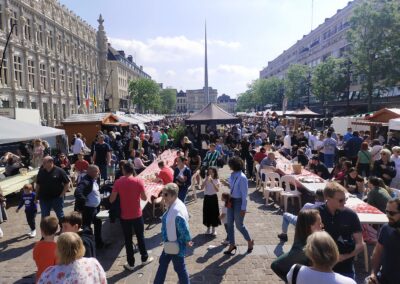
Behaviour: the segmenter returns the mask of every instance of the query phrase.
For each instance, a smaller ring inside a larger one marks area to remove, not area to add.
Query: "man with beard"
[[[383,226],[380,232],[379,238],[374,250],[371,261],[372,263],[372,270],[367,283],[372,284],[394,284],[399,283],[400,277],[400,271],[399,267],[400,257],[400,197],[389,201],[386,207],[386,212],[389,222]]]

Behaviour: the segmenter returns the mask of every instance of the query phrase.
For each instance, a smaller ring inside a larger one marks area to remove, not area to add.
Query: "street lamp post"
[[[12,34],[14,27],[18,25],[15,23],[14,22],[11,26],[11,28],[9,34],[8,33],[7,39],[3,52],[3,54],[0,65],[0,76],[2,76],[2,72],[4,60],[6,56],[6,51]]]

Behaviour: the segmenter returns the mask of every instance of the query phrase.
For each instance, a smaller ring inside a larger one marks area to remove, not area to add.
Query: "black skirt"
[[[219,218],[219,213],[218,198],[217,194],[213,194],[215,195],[205,195],[204,197],[203,210],[203,224],[207,227],[216,227],[222,224]]]

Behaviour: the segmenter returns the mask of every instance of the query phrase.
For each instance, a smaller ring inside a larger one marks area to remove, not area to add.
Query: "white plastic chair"
[[[268,166],[264,168],[260,170],[259,170],[260,188],[264,188],[269,184],[269,180],[268,180],[265,178],[268,172],[269,173],[274,173],[276,169],[274,167],[270,167]],[[265,176],[264,179],[262,178],[263,174]]]
[[[280,195],[284,190],[282,187],[281,179],[279,174],[274,172],[272,173],[266,173],[266,181],[270,181],[268,185],[263,187],[263,190],[264,196],[266,200],[266,205],[268,205],[269,197],[270,193],[274,193],[277,200],[279,201],[280,199]]]
[[[295,177],[291,175],[286,175],[281,177],[281,182],[283,186],[284,183],[284,191],[280,193],[281,198],[283,198],[284,207],[284,211],[287,212],[287,207],[288,199],[291,198],[298,198],[299,202],[299,206],[300,210],[302,206],[301,199],[301,193],[298,191]],[[294,190],[291,189],[291,185],[293,185],[294,189]]]
[[[261,186],[261,179],[259,174],[260,166],[258,162],[254,161],[253,168],[253,172],[255,176],[256,188],[257,191],[260,190]]]

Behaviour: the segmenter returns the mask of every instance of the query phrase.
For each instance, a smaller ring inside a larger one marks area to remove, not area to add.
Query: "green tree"
[[[167,114],[175,112],[176,106],[176,94],[177,94],[175,89],[167,89],[169,88],[161,90],[160,94],[161,104],[160,112],[164,114]]]
[[[307,96],[309,89],[309,85],[310,68],[306,65],[296,64],[292,64],[289,68],[287,72],[285,82],[284,80],[285,91],[285,95],[288,99],[293,101],[297,98]]]
[[[257,108],[257,104],[255,96],[253,90],[250,88],[251,84],[249,85],[249,89],[245,91],[245,92],[238,95],[237,102],[237,111],[247,111],[253,108]]]
[[[312,81],[311,79],[312,92],[321,103],[334,100],[340,93],[344,92],[347,86],[346,81],[346,75],[347,73],[345,60],[331,57],[330,56],[327,60],[316,66],[312,73]]]
[[[138,111],[142,113],[151,110],[157,111],[160,109],[161,105],[160,92],[160,88],[158,84],[154,81],[150,79],[144,78],[139,78],[129,82],[128,91],[133,104],[136,104]]]
[[[388,0],[369,0],[361,2],[355,9],[351,21],[351,27],[348,32],[348,39],[351,47],[350,54],[350,58],[354,67],[355,74],[360,75],[366,78],[361,82],[364,90],[366,91],[368,99],[368,110],[372,111],[372,101],[374,90],[388,83],[394,76],[398,82],[398,67],[400,51],[399,31],[397,30],[400,26],[399,21],[399,2]]]
[[[264,79],[259,79],[253,82],[252,86],[256,100],[261,106],[265,106],[267,104],[271,104],[279,106],[282,104],[283,96],[283,81],[275,77]]]

